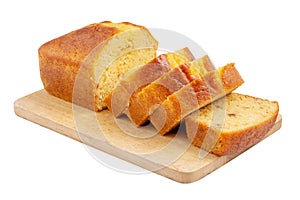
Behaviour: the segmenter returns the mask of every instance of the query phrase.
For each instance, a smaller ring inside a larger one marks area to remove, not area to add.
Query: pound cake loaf
[[[154,81],[173,68],[178,66],[184,63],[194,60],[194,57],[188,48],[184,48],[177,51],[159,55],[158,57],[152,60],[152,61],[141,67],[134,68],[134,69],[129,71],[120,81],[114,89],[112,93],[105,98],[104,102],[115,117],[119,117],[121,114],[125,113],[129,103],[130,97],[152,82]]]
[[[143,124],[148,121],[151,110],[164,101],[167,97],[187,84],[193,81],[197,77],[201,77],[206,74],[206,73],[215,69],[213,65],[208,56],[204,56],[204,57],[182,65],[171,70],[152,83],[145,87],[140,91],[136,92],[131,96],[127,114],[128,116],[135,125],[139,126]]]
[[[279,108],[278,103],[245,95],[235,93],[231,93],[225,97],[218,100],[202,108],[185,119],[186,131],[189,140],[196,146],[220,156],[235,153],[239,153],[254,145],[264,138],[269,131],[274,125],[277,117]]]
[[[172,129],[176,127],[186,116],[202,107],[203,107],[217,99],[222,97],[231,92],[238,87],[244,82],[240,75],[236,69],[233,63],[230,64],[209,73],[204,76],[204,77],[196,79],[190,83],[174,93],[168,96],[166,100],[161,104],[151,113],[150,117],[150,121],[159,132],[160,134],[164,135]]]
[[[100,111],[106,107],[103,101],[106,96],[109,95],[119,80],[125,73],[134,67],[141,66],[147,63],[156,57],[156,51],[158,46],[157,42],[145,27],[125,22],[121,23],[106,22],[92,24],[64,35],[46,43],[39,48],[39,57],[40,73],[43,84],[46,91],[51,94],[67,101],[73,102],[96,111]]]

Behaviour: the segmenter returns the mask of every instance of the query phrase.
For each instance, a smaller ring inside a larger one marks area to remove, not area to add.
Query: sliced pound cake
[[[218,100],[202,108],[185,119],[186,130],[188,138],[195,146],[200,147],[219,156],[224,155],[242,152],[243,151],[257,143],[265,137],[269,130],[273,127],[277,117],[279,108],[278,103],[249,96],[235,93],[231,93],[225,97]]]
[[[106,97],[104,101],[108,108],[113,114],[116,117],[120,116],[123,112],[127,109],[131,95],[136,92],[140,90],[170,70],[184,63],[194,60],[192,53],[190,52],[188,48],[184,48],[175,52],[165,53],[167,54],[162,54],[145,65],[140,67],[135,68],[127,73],[120,81],[114,89],[111,94]]]
[[[150,112],[158,105],[164,101],[167,97],[184,86],[191,82],[197,78],[201,77],[206,74],[206,73],[215,69],[208,56],[204,56],[204,57],[182,65],[171,70],[152,83],[145,87],[141,90],[133,93],[131,96],[128,108],[128,112],[126,113],[133,123],[139,126],[143,124],[148,121]]]
[[[45,90],[49,93],[55,96],[91,109],[96,111],[100,111],[106,107],[103,101],[106,96],[111,92],[121,77],[128,71],[134,67],[144,65],[156,57],[156,52],[158,44],[151,34],[145,27],[132,24],[127,22],[119,23],[114,23],[107,21],[89,25],[52,40],[42,45],[38,50],[39,58],[40,74]]]
[[[231,63],[217,70],[210,72],[203,77],[196,79],[179,90],[172,94],[168,96],[166,100],[162,103],[151,113],[150,117],[150,121],[159,132],[160,134],[164,135],[172,129],[176,127],[186,116],[204,106],[222,97],[231,92],[238,87],[244,82],[240,75],[236,69],[233,63]]]

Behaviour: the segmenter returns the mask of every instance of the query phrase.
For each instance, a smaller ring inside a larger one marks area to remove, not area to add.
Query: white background
[[[0,78],[0,122],[1,126],[0,151],[0,199],[101,199],[105,198],[140,199],[252,199],[260,198],[299,199],[300,166],[299,161],[299,98],[300,36],[300,10],[299,3],[290,0],[278,1],[196,1],[183,0],[179,1],[109,1],[46,1],[18,1],[12,0],[0,2],[1,35],[0,40],[1,69]],[[148,27],[170,29],[181,33],[194,40],[206,50],[216,65],[220,66],[228,62],[235,62],[246,83],[238,91],[243,93],[279,101],[280,105],[280,112],[283,116],[283,126],[281,130],[232,161],[199,181],[191,184],[181,184],[152,173],[145,175],[130,175],[117,172],[103,166],[92,158],[81,144],[16,116],[13,110],[13,102],[20,97],[41,89],[42,85],[39,75],[37,48],[49,40],[88,24],[106,20],[110,20],[115,22],[128,21]]]

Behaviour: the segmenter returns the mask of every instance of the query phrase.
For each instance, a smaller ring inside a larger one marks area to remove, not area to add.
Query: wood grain
[[[177,134],[169,134],[166,136],[159,135],[151,125],[141,128],[137,128],[125,117],[117,119],[113,118],[108,110],[97,113],[75,105],[50,95],[45,90],[41,90],[19,99],[14,104],[15,113],[19,116],[23,118],[55,131],[63,135],[93,147],[163,176],[182,183],[190,183],[198,180],[220,167],[240,154],[219,157],[204,151],[191,145],[188,141],[184,132],[184,125],[180,126],[179,130]],[[268,136],[280,129],[282,121],[281,116],[278,116],[276,123],[272,130],[268,134]]]

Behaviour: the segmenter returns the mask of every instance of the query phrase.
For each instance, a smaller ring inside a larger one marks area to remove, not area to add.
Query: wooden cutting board
[[[114,119],[108,110],[97,113],[81,107],[72,104],[50,95],[43,90],[41,90],[17,100],[14,105],[15,113],[19,116],[33,122],[88,145],[149,170],[166,177],[182,183],[189,183],[200,179],[223,165],[240,154],[219,157],[190,145],[184,133],[184,126],[180,126],[178,134],[169,134],[166,136],[162,136],[155,133],[155,129],[150,125],[142,128],[138,128],[134,127],[127,118]],[[279,116],[273,129],[269,132],[268,136],[280,129],[282,120],[281,116]]]

